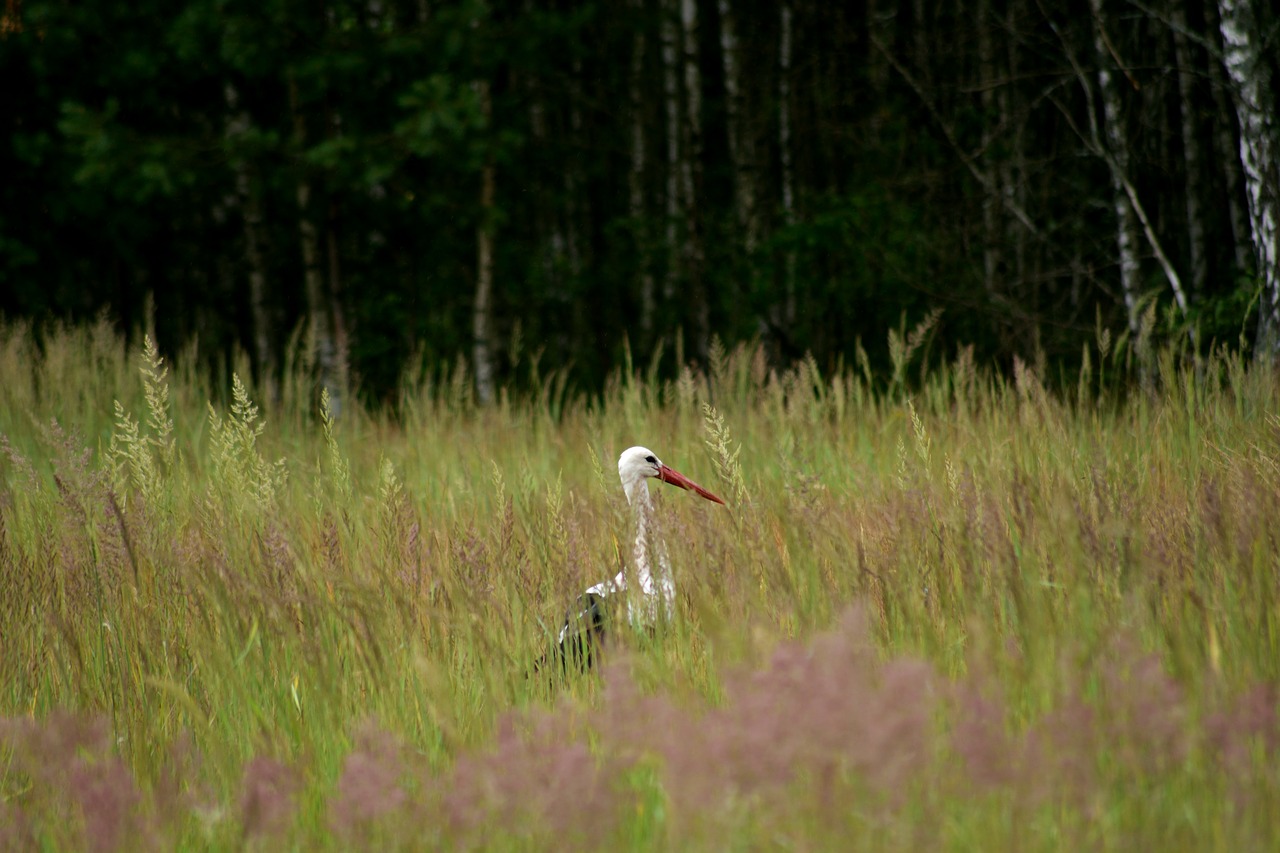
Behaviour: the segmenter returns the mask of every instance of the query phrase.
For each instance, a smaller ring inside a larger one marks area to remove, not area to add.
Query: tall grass
[[[0,847],[31,848],[455,846],[682,848],[1265,849],[1278,844],[1280,393],[1274,374],[1223,355],[1191,367],[1166,353],[1146,392],[1120,397],[1109,378],[1127,357],[1104,342],[1065,396],[1020,362],[1008,379],[977,367],[967,351],[911,380],[906,371],[920,335],[892,334],[893,382],[880,389],[863,370],[824,375],[811,360],[779,373],[754,349],[715,350],[705,372],[685,367],[668,383],[653,369],[619,371],[598,398],[569,394],[560,378],[532,377],[533,392],[476,408],[465,371],[406,378],[393,416],[310,396],[303,358],[272,401],[240,370],[223,385],[163,359],[148,342],[129,348],[103,325],[49,330],[38,343],[27,326],[0,325],[0,787]],[[679,589],[678,617],[651,636],[621,633],[602,672],[550,682],[528,674],[578,591],[617,571],[629,525],[612,460],[638,442],[729,499],[728,510],[668,489],[657,496]]]

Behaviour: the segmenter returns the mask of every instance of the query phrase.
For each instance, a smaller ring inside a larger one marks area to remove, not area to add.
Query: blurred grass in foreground
[[[601,397],[580,398],[530,366],[529,392],[475,408],[465,373],[406,377],[395,414],[345,407],[338,418],[311,391],[305,357],[271,395],[245,384],[244,364],[224,383],[164,364],[153,350],[131,350],[103,325],[53,330],[37,344],[24,325],[0,328],[0,847],[516,847],[954,849],[1267,849],[1280,845],[1277,588],[1280,577],[1280,396],[1275,374],[1224,355],[1190,368],[1168,353],[1157,359],[1149,393],[1112,391],[1126,353],[1105,343],[1064,399],[1019,362],[1010,381],[976,367],[967,352],[906,382],[912,339],[890,335],[895,380],[881,389],[863,372],[822,375],[811,361],[779,374],[755,350],[715,351],[707,370],[659,383],[655,368],[619,371]],[[525,674],[577,592],[616,571],[630,532],[613,461],[638,442],[729,500],[728,510],[659,487],[659,509],[679,584],[679,617],[651,638],[623,636],[602,673],[546,684]]]

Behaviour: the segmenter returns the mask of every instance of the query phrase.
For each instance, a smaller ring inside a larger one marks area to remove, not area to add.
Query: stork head
[[[703,498],[724,505],[723,500],[663,463],[651,450],[641,446],[634,446],[621,453],[618,464],[619,475],[629,499],[633,493],[633,489],[642,485],[647,478],[656,478],[663,482],[694,492]]]

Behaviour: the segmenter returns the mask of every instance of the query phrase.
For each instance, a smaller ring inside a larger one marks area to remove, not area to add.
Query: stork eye
[[[651,464],[656,465],[658,464],[656,457],[652,455],[645,456],[645,461]]]

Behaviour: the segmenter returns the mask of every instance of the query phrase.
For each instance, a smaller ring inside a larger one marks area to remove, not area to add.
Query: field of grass
[[[776,374],[753,349],[716,353],[708,369],[661,383],[650,364],[621,370],[601,396],[575,397],[554,374],[484,410],[471,404],[466,374],[406,377],[394,414],[345,405],[335,417],[311,390],[303,357],[273,391],[196,373],[191,351],[164,362],[101,325],[50,331],[38,346],[25,326],[0,324],[0,849],[283,848],[1142,850],[1260,850],[1280,847],[1280,382],[1227,355],[1184,369],[1171,353],[1157,359],[1146,391],[1114,391],[1125,349],[1092,353],[1094,366],[1052,394],[1027,365],[1000,379],[966,357],[918,370],[909,339],[891,337],[896,380],[875,386],[861,369],[823,374],[810,362]],[[527,674],[577,593],[616,572],[631,532],[614,460],[637,442],[726,499],[727,509],[662,486],[654,490],[679,589],[677,615],[651,635],[622,632],[600,672],[547,680]]]

